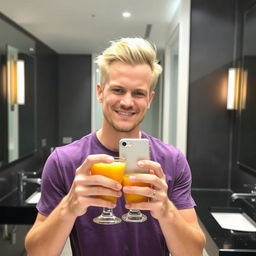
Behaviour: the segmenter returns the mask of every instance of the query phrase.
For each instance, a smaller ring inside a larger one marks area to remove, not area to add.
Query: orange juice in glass
[[[147,220],[147,216],[140,211],[141,210],[136,210],[130,209],[127,213],[122,216],[122,219],[127,222],[139,222],[137,223],[143,222]],[[135,203],[148,202],[148,197],[141,195],[135,194],[131,194],[125,193],[124,195],[126,203]],[[124,175],[123,180],[122,182],[123,186],[135,186],[146,187],[150,187],[150,184],[141,182],[134,182],[130,181],[129,177],[131,176],[135,176],[138,174],[136,173],[130,173]]]
[[[123,161],[118,161],[120,160],[109,163],[99,163],[93,164],[92,168],[91,169],[91,174],[94,175],[101,175],[112,179],[115,180],[121,184],[125,170],[125,162]],[[99,197],[106,200],[111,201],[115,203],[117,199],[116,197],[112,196],[107,196],[101,195],[97,197]]]
[[[142,195],[134,194],[129,194],[125,193],[124,195],[126,203],[133,203],[146,202],[148,201],[148,197]],[[131,182],[129,178],[129,176],[136,176],[136,174],[132,174],[132,173],[128,175],[124,175],[123,180],[122,182],[123,186],[135,186],[146,187],[150,187],[150,185],[146,183],[140,182]]]
[[[117,157],[115,157],[113,162],[111,163],[101,163],[103,162],[93,164],[91,168],[91,174],[94,175],[101,175],[109,178],[115,180],[121,184],[125,170],[125,159]],[[100,224],[104,224],[108,225],[113,224],[117,224],[121,222],[121,219],[115,216],[113,213],[112,209],[107,208],[103,208],[103,211],[101,215],[93,219],[94,222]],[[112,196],[100,195],[96,197],[98,197],[115,203],[117,201],[117,197]]]

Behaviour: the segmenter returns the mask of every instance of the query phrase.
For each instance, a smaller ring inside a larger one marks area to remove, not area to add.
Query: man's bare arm
[[[87,157],[83,164],[76,170],[76,175],[69,192],[61,201],[55,209],[47,217],[39,213],[33,226],[27,235],[25,242],[25,245],[29,256],[37,256],[44,255],[51,256],[60,255],[61,252],[71,231],[77,217],[86,213],[89,206],[96,206],[100,207],[115,208],[115,203],[94,197],[97,195],[108,195],[117,197],[121,197],[121,185],[117,182],[109,178],[99,175],[90,175],[90,169],[93,163],[100,162],[112,162],[115,158],[105,155],[92,155]]]
[[[146,187],[126,186],[122,188],[125,193],[138,194],[151,198],[149,202],[126,204],[126,208],[130,209],[149,210],[154,218],[158,220],[169,250],[172,254],[172,256],[201,256],[205,243],[205,237],[198,223],[196,214],[194,208],[179,210],[177,209],[168,197],[167,193],[168,187],[166,183],[165,176],[160,164],[149,160],[144,160],[139,162],[140,167],[150,170],[153,175],[145,174],[136,175],[136,177],[129,177],[135,182],[142,182],[151,184],[151,187]]]

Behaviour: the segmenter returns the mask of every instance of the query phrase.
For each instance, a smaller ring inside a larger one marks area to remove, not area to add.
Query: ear
[[[155,91],[151,91],[150,95],[149,98],[150,96],[148,106],[147,108],[150,109],[151,103],[155,95]]]
[[[96,87],[97,99],[99,103],[102,103],[103,95],[103,89],[101,85],[99,84],[97,84]]]

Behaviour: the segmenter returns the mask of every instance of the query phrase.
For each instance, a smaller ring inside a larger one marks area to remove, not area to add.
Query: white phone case
[[[148,173],[148,170],[142,169],[137,166],[137,162],[140,160],[150,159],[150,148],[148,139],[142,138],[124,138],[119,141],[119,153],[120,157],[122,157],[126,159],[126,174],[137,173]]]

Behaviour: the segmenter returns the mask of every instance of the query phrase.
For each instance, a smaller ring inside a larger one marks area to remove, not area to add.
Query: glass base
[[[102,214],[99,216],[94,218],[93,221],[94,222],[98,224],[108,225],[119,224],[122,220],[114,215],[112,211],[112,209],[104,208]]]
[[[131,222],[140,223],[145,222],[147,220],[147,216],[141,213],[141,211],[137,210],[130,210],[130,211],[122,216],[123,221],[127,222]]]

